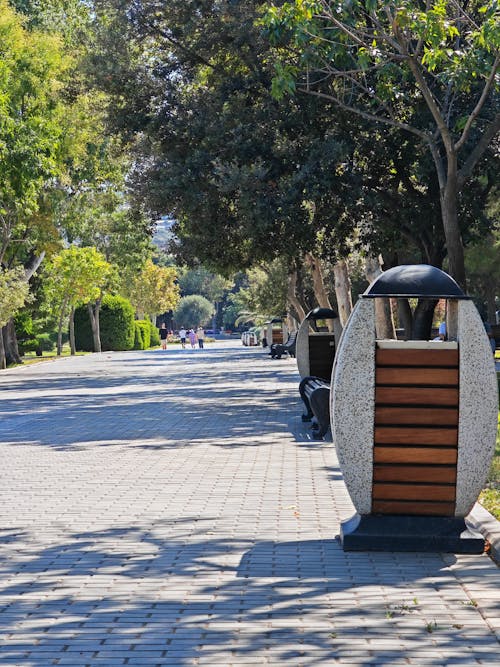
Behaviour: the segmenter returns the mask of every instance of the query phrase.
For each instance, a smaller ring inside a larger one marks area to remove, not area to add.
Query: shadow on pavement
[[[229,377],[219,365],[240,357],[240,350],[210,350],[208,370],[207,359],[196,356],[204,350],[177,353],[175,363],[168,355],[161,357],[161,351],[147,352],[117,360],[118,372],[110,372],[108,359],[102,374],[67,374],[62,372],[42,377],[24,377],[9,381],[0,387],[4,394],[0,407],[0,437],[8,444],[38,444],[62,450],[88,449],[93,446],[113,446],[131,442],[134,447],[173,448],[206,439],[216,446],[238,446],[238,439],[246,446],[256,431],[264,436],[286,427],[290,405],[299,407],[298,393],[290,388],[290,379],[295,380],[296,371],[293,365],[288,371],[281,367],[278,375],[270,363],[269,370],[259,370],[250,378],[248,372],[233,369]],[[191,368],[177,361],[182,357],[196,357],[201,363],[194,361]],[[151,360],[158,372],[153,375],[146,365]],[[22,392],[22,397],[9,398],[9,391]]]
[[[0,650],[0,664],[8,660],[24,667],[48,667],[51,647],[60,656],[61,643],[68,643],[67,659],[73,656],[77,665],[103,664],[113,655],[118,659],[121,650],[130,658],[156,651],[144,664],[192,664],[193,658],[217,660],[217,654],[231,646],[233,659],[271,654],[276,664],[331,665],[339,658],[347,659],[360,634],[374,642],[411,633],[417,653],[430,638],[420,607],[412,588],[418,582],[427,599],[435,594],[437,584],[453,593],[454,578],[439,554],[393,554],[389,563],[387,554],[367,553],[344,553],[336,540],[249,543],[245,540],[206,538],[207,527],[213,525],[211,519],[200,522],[194,517],[174,522],[177,528],[186,523],[185,535],[180,530],[173,541],[166,537],[170,522],[158,522],[153,530],[130,527],[76,534],[30,556],[16,550],[17,534],[2,534],[2,548],[8,544],[18,556],[2,562],[1,574],[4,585],[0,595],[4,638]],[[473,647],[481,637],[461,636],[460,628],[440,619],[432,640],[454,664],[472,664]],[[383,664],[401,663],[401,654],[396,648],[383,651],[375,645],[372,650],[358,651],[356,664]],[[335,615],[315,616],[317,605],[327,595]],[[380,584],[399,588],[400,599],[380,597]],[[188,590],[180,592],[176,582],[187,575],[193,578]],[[94,595],[79,593],[91,578]],[[22,578],[21,585],[8,585],[15,573]],[[244,624],[245,632],[239,636],[239,623]],[[492,661],[492,655],[485,653],[481,657]],[[351,588],[356,590],[354,605]],[[471,616],[480,613],[471,608]],[[309,618],[305,627],[301,619]]]

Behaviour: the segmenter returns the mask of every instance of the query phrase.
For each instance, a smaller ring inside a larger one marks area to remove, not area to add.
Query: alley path
[[[7,370],[0,375],[0,666],[45,667],[52,665],[218,666],[273,665],[282,667],[352,665],[500,665],[499,570],[488,557],[414,553],[344,553],[336,539],[341,521],[353,513],[331,442],[314,443],[302,422],[295,360],[272,360],[259,348],[245,348],[237,341],[210,345],[204,350],[162,350],[84,356]]]

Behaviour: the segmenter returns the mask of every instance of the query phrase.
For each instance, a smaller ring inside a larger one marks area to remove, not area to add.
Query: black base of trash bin
[[[450,517],[397,515],[355,515],[342,523],[340,538],[344,551],[395,551],[406,552],[410,551],[478,554],[484,551],[485,541],[482,535],[467,525],[463,518]]]

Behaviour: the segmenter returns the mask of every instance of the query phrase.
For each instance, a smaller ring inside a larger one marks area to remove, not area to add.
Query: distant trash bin
[[[276,317],[265,323],[265,336],[266,346],[270,346],[273,344],[282,344],[286,341],[288,333],[285,321],[281,318]]]
[[[297,365],[301,378],[312,376],[318,377],[330,383],[335,353],[341,336],[342,330],[338,313],[332,309],[317,307],[309,312],[300,325],[297,336],[296,349]],[[331,323],[330,329],[324,325]]]

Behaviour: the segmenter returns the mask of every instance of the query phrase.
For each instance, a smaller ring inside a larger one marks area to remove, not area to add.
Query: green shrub
[[[156,347],[160,345],[160,337],[158,329],[150,322],[150,347]]]
[[[26,352],[35,351],[37,343],[34,333],[34,328],[31,314],[27,310],[22,310],[14,317],[14,324],[16,332],[19,353],[22,357]]]
[[[133,349],[135,336],[134,315],[134,309],[128,300],[120,296],[114,296],[108,295],[103,298],[100,313],[100,328],[101,346],[103,351],[113,350],[117,351]]]
[[[143,350],[148,349],[151,345],[151,324],[149,320],[137,320],[134,322],[135,330],[134,349],[139,350]]]
[[[134,323],[134,343],[133,350],[140,350],[144,349],[143,327],[140,325],[138,319]]]
[[[117,351],[133,349],[135,337],[134,314],[134,309],[128,300],[120,296],[107,295],[103,298],[100,310],[99,319],[101,346],[102,351],[108,351],[113,350]],[[94,351],[93,339],[89,315],[87,306],[76,309],[75,314],[75,340],[77,350]]]
[[[49,333],[42,333],[37,336],[36,341],[37,344],[35,349],[37,356],[42,356],[42,352],[52,352],[55,348],[56,343],[53,339],[53,334]]]
[[[94,352],[94,348],[93,337],[87,305],[76,308],[74,315],[75,335],[75,346],[78,351]]]

